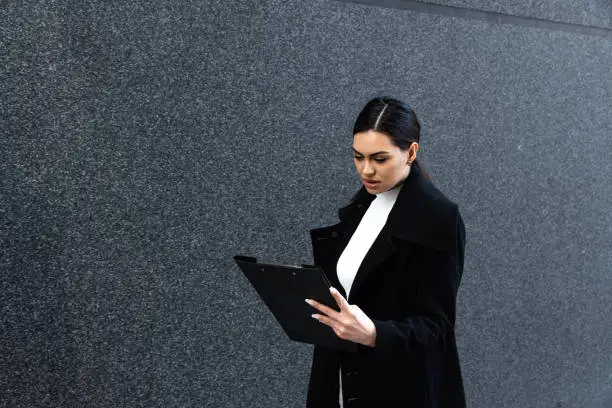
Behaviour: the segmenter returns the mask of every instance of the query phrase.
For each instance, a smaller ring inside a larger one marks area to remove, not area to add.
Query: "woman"
[[[357,118],[353,133],[353,147],[355,166],[364,184],[348,205],[339,210],[340,223],[330,226],[311,230],[314,262],[323,269],[332,285],[330,290],[340,310],[334,310],[311,299],[305,299],[314,309],[313,318],[332,328],[338,337],[358,343],[358,352],[344,352],[315,345],[307,399],[307,408],[339,407],[466,407],[454,332],[456,297],[463,269],[464,241],[464,225],[457,206],[434,187],[415,160],[419,146],[420,125],[414,112],[402,102],[391,98],[376,98],[368,102]]]

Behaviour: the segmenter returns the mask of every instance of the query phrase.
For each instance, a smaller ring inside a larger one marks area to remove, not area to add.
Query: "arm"
[[[454,329],[456,297],[463,269],[465,230],[461,216],[457,213],[456,238],[457,251],[453,255],[428,248],[424,248],[415,255],[417,258],[413,264],[418,272],[416,298],[410,302],[412,306],[411,314],[401,321],[372,319],[376,330],[374,347],[359,345],[359,351],[362,355],[374,358],[419,358],[431,351],[440,351],[444,349],[446,340],[452,333]]]

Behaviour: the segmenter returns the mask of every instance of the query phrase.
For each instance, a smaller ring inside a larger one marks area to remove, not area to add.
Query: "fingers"
[[[347,302],[339,291],[333,287],[330,287],[330,292],[334,298],[339,307],[341,312],[348,308],[348,302]]]
[[[342,326],[338,326],[338,323],[332,319],[326,316],[318,314],[314,314],[311,316],[320,322],[332,328],[335,334],[340,338],[347,339],[346,336],[346,331]]]
[[[340,309],[340,312],[320,303],[310,299],[305,300],[308,304],[325,314],[313,314],[312,317],[324,324],[332,328],[336,335],[340,338],[345,338],[346,334],[345,325],[342,318],[343,314],[348,310],[348,304],[341,294],[334,288],[330,286],[330,292]]]
[[[310,299],[305,299],[305,302],[322,312],[331,317],[336,318],[343,312],[350,311],[350,306],[338,290],[330,286],[330,291],[340,310],[339,312],[329,307],[314,300]]]
[[[321,312],[329,316],[335,317],[340,313],[335,310],[314,300],[310,299],[305,299],[306,303],[307,303]]]
[[[313,318],[330,327],[339,338],[367,345],[371,345],[375,344],[376,332],[375,326],[371,319],[356,305],[350,305],[338,291],[333,287],[329,290],[340,308],[340,313],[320,303],[310,299],[305,299],[308,304],[326,314],[312,314]]]
[[[324,315],[318,314],[313,314],[312,317],[320,322],[325,324],[333,328],[333,320],[328,317]]]

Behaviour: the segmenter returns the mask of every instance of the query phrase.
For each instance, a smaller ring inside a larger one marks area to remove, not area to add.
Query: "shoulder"
[[[398,238],[446,252],[450,254],[455,254],[459,248],[457,240],[463,226],[458,205],[446,196],[430,182],[420,175],[404,185],[401,194],[389,217],[390,225],[393,235]]]
[[[453,226],[459,214],[459,209],[458,205],[441,192],[441,191],[430,182],[421,178],[417,184],[418,191],[420,194],[418,198],[421,205],[423,214],[429,221],[441,226],[445,225],[449,227]]]

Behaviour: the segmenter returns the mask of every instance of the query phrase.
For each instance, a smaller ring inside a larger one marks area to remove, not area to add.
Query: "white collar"
[[[381,193],[376,194],[375,201],[387,203],[394,203],[397,198],[402,187],[402,183],[396,187]]]

